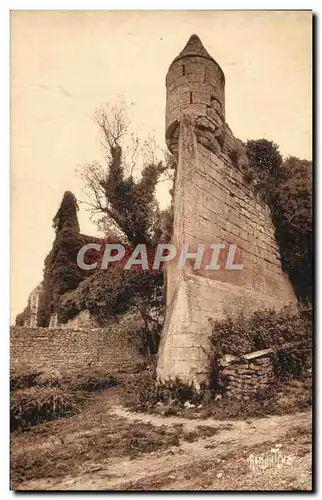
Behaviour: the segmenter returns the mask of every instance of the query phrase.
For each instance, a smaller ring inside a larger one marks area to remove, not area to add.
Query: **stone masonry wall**
[[[111,373],[126,372],[134,372],[138,366],[145,362],[145,358],[140,354],[138,337],[135,336],[135,330],[132,323],[124,321],[117,325],[102,329],[80,329],[76,330],[16,327],[11,327],[10,338],[10,362],[12,370],[27,371],[36,370],[43,371],[49,369],[54,369],[65,372],[78,372],[85,368],[104,369]]]
[[[218,360],[219,376],[219,383],[224,393],[232,397],[239,399],[250,399],[253,395],[266,389],[274,380],[274,375],[272,362],[269,356],[264,356],[259,358],[250,360],[242,359],[224,357]]]
[[[175,190],[173,243],[180,249],[183,243],[188,243],[190,251],[196,250],[197,243],[209,244],[222,242],[237,245],[237,262],[243,264],[243,270],[231,270],[222,268],[228,254],[223,250],[223,259],[219,259],[221,270],[206,270],[203,265],[199,271],[192,268],[193,262],[188,261],[183,269],[178,269],[175,260],[167,266],[167,303],[165,325],[160,344],[158,364],[158,376],[162,379],[179,377],[187,382],[194,382],[197,386],[208,381],[211,373],[210,346],[211,327],[208,319],[222,319],[226,314],[235,315],[242,311],[247,315],[256,310],[271,307],[278,309],[284,305],[295,301],[294,293],[288,279],[281,270],[279,253],[274,236],[274,228],[268,207],[257,199],[228,156],[223,153],[219,156],[198,143],[193,124],[189,116],[183,116],[180,126],[178,163]]]
[[[282,271],[279,250],[275,240],[274,227],[269,208],[254,193],[252,187],[245,182],[240,168],[247,159],[244,151],[239,157],[239,162],[234,163],[232,154],[241,149],[242,143],[234,137],[224,120],[224,79],[218,65],[203,47],[198,37],[193,35],[183,50],[170,66],[167,78],[166,138],[169,149],[177,156],[177,163],[174,194],[174,218],[172,242],[180,254],[183,244],[189,244],[189,252],[196,252],[199,244],[205,244],[204,256],[200,269],[193,269],[194,260],[187,260],[183,268],[178,268],[176,260],[169,262],[166,269],[166,316],[159,349],[157,372],[158,378],[162,380],[178,378],[197,387],[209,382],[211,374],[211,324],[209,319],[220,319],[227,315],[236,315],[243,311],[247,316],[256,310],[268,308],[279,309],[287,304],[296,303],[295,295],[288,278]],[[225,244],[219,255],[220,270],[209,270],[205,267],[210,261],[212,253],[210,245],[216,243]],[[242,264],[242,269],[226,269],[229,245],[236,245],[234,264]],[[204,93],[201,97],[196,89],[197,79]]]
[[[235,261],[243,265],[243,270],[228,270],[224,269],[209,271],[202,269],[195,273],[206,277],[230,283],[235,285],[252,287],[257,292],[266,294],[274,298],[287,299],[292,295],[292,289],[287,278],[282,271],[279,251],[274,234],[274,228],[269,207],[253,194],[251,187],[244,181],[242,175],[225,155],[217,156],[200,144],[196,144],[195,168],[191,180],[185,187],[185,196],[191,201],[186,206],[186,216],[185,233],[193,249],[199,243],[233,243],[237,245]],[[223,257],[220,262],[224,264],[227,256],[225,251],[222,251]]]

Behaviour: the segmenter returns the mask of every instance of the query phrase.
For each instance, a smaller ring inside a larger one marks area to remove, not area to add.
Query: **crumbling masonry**
[[[167,98],[166,107],[166,138],[169,149],[177,158],[177,167],[175,183],[173,243],[180,249],[185,242],[191,251],[200,243],[208,244],[217,243],[236,244],[238,251],[236,257],[243,266],[243,270],[205,270],[194,270],[188,261],[183,269],[178,269],[174,260],[168,263],[166,271],[166,318],[159,351],[157,371],[159,379],[164,380],[177,378],[197,386],[209,381],[211,369],[210,355],[210,340],[211,326],[208,318],[219,319],[226,314],[247,313],[269,307],[281,308],[285,304],[295,302],[295,297],[287,276],[282,272],[279,251],[276,243],[270,209],[252,191],[251,186],[245,182],[242,170],[247,161],[243,144],[233,136],[225,120],[225,77],[221,68],[207,52],[197,36],[193,35],[183,50],[170,66],[166,79]]]

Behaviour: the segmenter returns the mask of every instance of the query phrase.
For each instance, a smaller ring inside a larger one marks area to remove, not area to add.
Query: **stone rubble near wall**
[[[227,362],[227,358],[223,357],[218,360],[219,384],[225,394],[240,399],[250,399],[253,395],[266,389],[274,381],[274,374],[272,362],[270,357],[266,356],[248,361],[244,359],[239,359],[235,357]]]

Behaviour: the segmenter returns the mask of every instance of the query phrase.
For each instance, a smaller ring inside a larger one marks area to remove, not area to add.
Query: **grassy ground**
[[[110,390],[97,395],[92,395],[86,403],[82,412],[76,416],[45,423],[12,433],[11,451],[12,485],[13,489],[22,482],[31,479],[61,477],[68,474],[70,470],[79,471],[96,467],[103,457],[121,457],[125,456],[132,460],[141,455],[173,447],[179,447],[181,441],[193,442],[199,438],[213,435],[217,433],[218,429],[205,425],[200,425],[193,431],[185,431],[182,424],[169,427],[164,425],[156,427],[150,422],[133,421],[113,414],[110,405],[114,392]]]
[[[306,490],[311,488],[311,421],[310,412],[253,419],[219,421],[211,417],[206,419],[201,415],[190,418],[174,416],[154,415],[134,412],[125,408],[122,403],[122,388],[110,388],[90,395],[84,403],[81,412],[69,418],[65,418],[14,431],[11,436],[11,488],[18,490],[196,490],[298,489]],[[248,459],[252,455],[268,455],[275,446],[286,455],[295,457],[292,466],[270,467],[253,471]]]
[[[83,404],[90,393],[107,387],[111,387],[117,385],[115,379],[104,372],[84,371],[80,374],[66,375],[54,370],[40,373],[11,373],[10,380],[11,395],[10,396],[10,426],[12,431],[29,427],[43,422],[71,416],[81,411]]]

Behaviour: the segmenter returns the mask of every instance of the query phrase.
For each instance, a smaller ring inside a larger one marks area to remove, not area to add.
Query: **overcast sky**
[[[65,190],[72,190],[77,198],[81,198],[82,183],[75,173],[75,167],[100,158],[99,133],[91,117],[95,108],[105,102],[114,102],[121,92],[129,103],[134,103],[133,124],[145,137],[153,132],[160,147],[164,144],[165,77],[169,64],[183,48],[192,33],[198,34],[205,47],[221,66],[226,76],[226,120],[236,136],[244,140],[264,137],[277,143],[282,154],[311,159],[311,13],[307,12],[167,11],[155,12],[21,11],[12,13],[11,36],[12,183],[11,188],[12,247],[12,286],[11,321],[25,307],[29,292],[41,281],[44,259],[50,250],[54,237],[52,221]],[[97,231],[87,212],[81,208],[79,218],[82,232],[95,235]],[[165,205],[168,199],[166,189],[159,190],[160,204]]]

